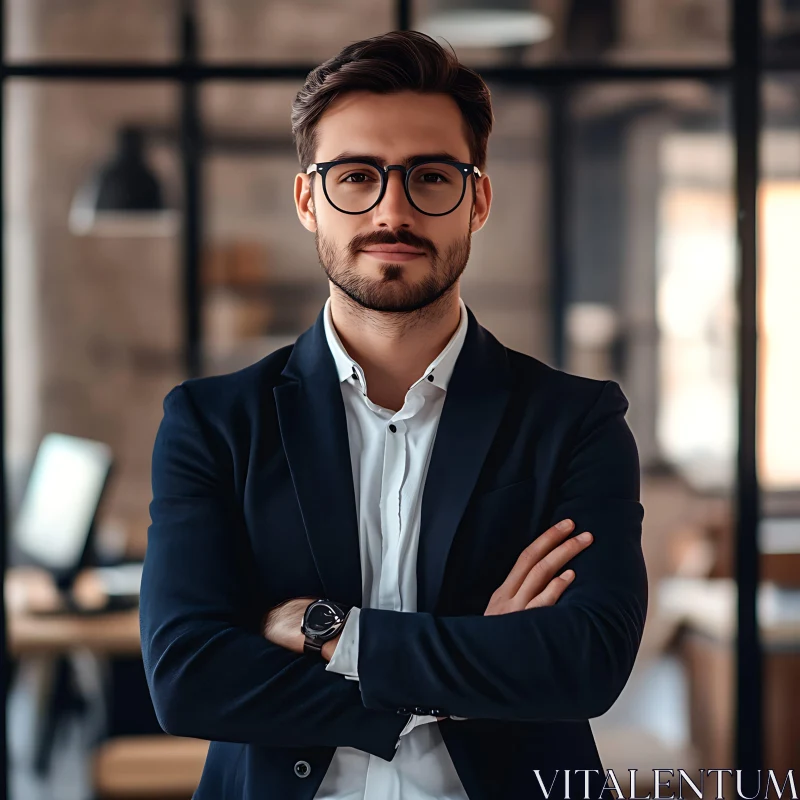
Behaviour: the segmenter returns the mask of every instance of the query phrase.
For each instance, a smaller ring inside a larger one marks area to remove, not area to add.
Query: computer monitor
[[[19,551],[29,560],[50,572],[61,590],[70,589],[79,570],[83,567],[90,548],[96,515],[108,482],[113,463],[111,446],[101,442],[60,433],[50,432],[41,441],[13,529],[14,542]]]

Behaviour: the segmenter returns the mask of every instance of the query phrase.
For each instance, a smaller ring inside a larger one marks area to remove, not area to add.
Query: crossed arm
[[[259,628],[263,609],[253,609],[243,576],[251,568],[245,534],[231,522],[236,518],[232,499],[222,492],[214,452],[183,384],[168,393],[153,452],[151,519],[141,587],[140,624],[145,673],[160,724],[168,733],[220,741],[246,742],[271,746],[352,746],[390,760],[409,717],[396,713],[398,708],[421,704],[463,717],[530,720],[590,718],[606,712],[629,678],[642,636],[647,607],[647,580],[641,548],[638,457],[632,435],[623,417],[628,403],[616,383],[607,381],[583,421],[549,523],[571,517],[578,529],[593,531],[594,543],[571,561],[577,575],[558,605],[489,616],[443,616],[365,608],[359,611],[358,681],[344,680],[316,662],[264,639]]]

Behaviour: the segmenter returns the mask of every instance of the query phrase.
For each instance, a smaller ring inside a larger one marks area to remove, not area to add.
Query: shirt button
[[[434,376],[431,374],[430,373],[427,377],[428,380],[432,382],[434,381]]]
[[[396,432],[397,429],[395,425],[390,423],[389,428],[391,432]]]
[[[301,778],[309,777],[307,776],[310,775],[310,764],[306,761],[302,760],[295,763],[294,767],[294,771],[297,776]]]

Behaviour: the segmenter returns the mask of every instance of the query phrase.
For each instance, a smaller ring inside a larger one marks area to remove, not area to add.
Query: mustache
[[[357,235],[351,240],[350,245],[351,252],[355,253],[374,245],[386,245],[401,244],[421,250],[436,256],[436,247],[430,240],[420,237],[402,228],[396,232],[378,232]]]

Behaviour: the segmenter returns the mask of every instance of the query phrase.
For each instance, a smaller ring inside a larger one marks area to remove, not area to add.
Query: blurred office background
[[[114,462],[94,518],[79,580],[91,605],[94,590],[134,576],[146,548],[152,446],[166,392],[189,375],[231,372],[290,342],[313,322],[328,292],[311,237],[297,222],[291,189],[298,165],[290,134],[289,107],[307,72],[350,42],[406,25],[442,37],[490,82],[496,119],[486,166],[496,192],[490,221],[475,238],[461,293],[481,323],[507,345],[574,373],[620,381],[642,464],[643,541],[651,587],[648,625],[634,674],[613,710],[592,722],[604,765],[624,781],[637,768],[639,794],[653,790],[652,768],[733,768],[736,701],[736,487],[738,447],[736,141],[732,100],[736,62],[733,0],[349,0],[337,3],[301,0],[5,0],[3,109],[5,449],[10,549],[5,581],[9,644],[8,731],[10,789],[13,800],[155,797],[189,799],[208,744],[161,734],[144,684],[135,604],[110,614],[41,614],[56,598],[47,564],[25,541],[18,520],[48,496],[33,485],[34,463],[49,433],[105,444]],[[759,623],[763,646],[764,765],[782,773],[800,762],[800,421],[800,390],[800,247],[800,1],[763,0],[753,32],[763,49],[758,210],[758,315]]]

